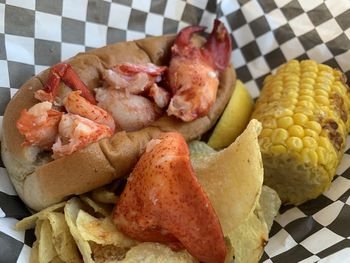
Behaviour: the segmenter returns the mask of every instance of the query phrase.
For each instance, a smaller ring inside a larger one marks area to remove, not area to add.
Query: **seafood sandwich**
[[[34,210],[40,210],[73,195],[85,193],[130,173],[149,141],[159,136],[160,132],[178,132],[188,141],[199,137],[211,127],[223,111],[232,93],[235,82],[235,72],[230,64],[231,42],[227,31],[221,22],[216,19],[212,32],[205,38],[197,35],[205,29],[197,26],[186,27],[176,36],[162,36],[115,44],[81,53],[68,60],[56,65],[27,81],[21,88],[8,105],[3,119],[2,158],[12,181],[19,195],[28,206]]]

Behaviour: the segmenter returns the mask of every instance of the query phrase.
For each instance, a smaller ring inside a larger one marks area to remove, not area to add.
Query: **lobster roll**
[[[3,161],[15,188],[22,200],[33,210],[39,210],[77,194],[81,194],[110,183],[117,178],[128,175],[145,149],[146,144],[162,132],[180,132],[187,141],[198,138],[212,127],[223,111],[232,93],[236,78],[234,69],[230,63],[231,44],[229,36],[223,24],[216,20],[212,32],[206,37],[199,36],[198,32],[205,31],[202,27],[193,26],[185,28],[177,35],[168,35],[114,44],[79,54],[44,71],[26,82],[8,104],[3,120],[3,128],[1,149]]]

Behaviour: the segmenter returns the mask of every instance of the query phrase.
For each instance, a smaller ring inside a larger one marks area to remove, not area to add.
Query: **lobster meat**
[[[220,263],[225,261],[227,251],[220,223],[208,198],[198,181],[191,166],[188,147],[185,140],[181,134],[173,132],[161,134],[157,139],[151,140],[148,144],[145,152],[140,158],[128,180],[127,184],[116,205],[113,219],[118,229],[136,240],[165,243],[176,250],[185,248],[194,256],[202,262],[213,263]]]
[[[195,26],[191,26],[183,29],[178,35],[172,48],[172,56],[169,67],[168,74],[168,79],[173,95],[167,111],[168,115],[173,115],[187,122],[191,121],[203,116],[207,115],[215,101],[219,84],[218,74],[228,66],[230,60],[231,46],[231,40],[228,32],[222,22],[215,20],[213,29],[211,33],[208,37],[205,44],[201,47],[196,46],[191,40],[194,33],[200,32],[204,31],[205,27]]]

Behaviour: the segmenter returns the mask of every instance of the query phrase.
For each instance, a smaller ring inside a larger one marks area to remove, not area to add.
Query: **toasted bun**
[[[19,195],[28,206],[35,210],[40,210],[50,205],[58,202],[70,196],[87,192],[111,182],[116,178],[127,175],[135,165],[147,142],[156,137],[161,131],[179,131],[188,141],[199,137],[205,132],[212,127],[224,109],[232,93],[236,77],[233,69],[230,65],[220,76],[220,84],[216,101],[208,115],[191,122],[186,123],[173,117],[163,116],[150,126],[135,132],[118,132],[108,139],[104,139],[70,155],[53,161],[50,156],[37,152],[34,147],[21,147],[24,138],[18,131],[15,124],[19,117],[21,110],[33,106],[37,101],[34,97],[34,92],[42,88],[47,79],[49,70],[47,70],[27,81],[8,104],[3,120],[2,146],[1,146],[2,158],[11,179]],[[170,48],[174,41],[174,36],[162,36],[115,44],[81,53],[70,59],[68,61],[86,85],[91,90],[99,86],[103,70],[121,62],[142,63],[152,62],[158,65],[168,65],[170,56]]]

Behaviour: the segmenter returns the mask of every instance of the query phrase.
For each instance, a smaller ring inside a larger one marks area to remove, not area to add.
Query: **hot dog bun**
[[[140,155],[143,151],[147,142],[163,131],[177,131],[183,134],[188,141],[199,137],[214,125],[217,119],[223,111],[232,93],[236,78],[233,68],[229,65],[220,75],[220,83],[216,101],[208,115],[191,122],[185,123],[178,119],[164,115],[150,126],[134,132],[118,132],[108,139],[104,139],[72,154],[56,160],[51,159],[50,155],[40,153],[31,147],[21,147],[24,137],[17,131],[16,124],[22,110],[29,108],[38,102],[34,97],[34,92],[42,88],[47,79],[49,70],[44,71],[26,82],[9,103],[4,115],[1,151],[3,161],[16,190],[24,202],[33,210],[40,210],[73,195],[84,193],[109,183],[119,177],[127,175],[134,166]],[[81,53],[66,61],[70,64],[90,90],[99,87],[102,71],[118,63],[126,62],[135,63],[144,63],[151,62],[158,65],[168,65],[170,57],[170,49],[176,36],[160,36],[134,41],[119,43]]]

